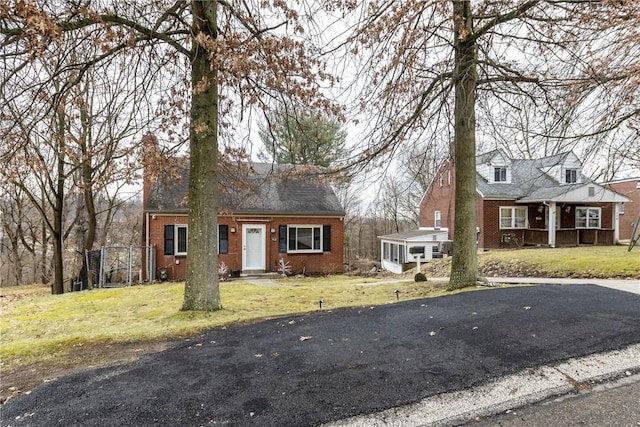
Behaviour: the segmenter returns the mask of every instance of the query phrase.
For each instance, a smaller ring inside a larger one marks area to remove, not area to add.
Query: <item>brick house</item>
[[[624,196],[630,199],[630,201],[619,205],[619,237],[622,241],[631,239],[633,230],[635,225],[640,219],[640,177],[611,181],[602,183],[603,186]]]
[[[527,245],[556,247],[561,246],[576,246],[585,244],[612,245],[618,242],[618,204],[630,202],[629,198],[591,180],[582,173],[582,163],[573,152],[568,152],[538,159],[511,159],[501,149],[476,156],[476,185],[478,241],[479,249],[515,248]],[[447,230],[449,239],[453,239],[455,205],[454,201],[455,167],[452,160],[443,162],[420,202],[419,224],[422,229],[434,229]]]
[[[284,259],[295,273],[343,273],[343,221],[345,212],[327,180],[315,169],[285,165],[252,163],[238,166],[236,172],[221,177],[218,220],[219,226],[218,232],[219,263],[224,262],[234,274],[272,271],[280,258]],[[143,196],[144,209],[143,230],[143,245],[152,247],[155,254],[155,273],[158,278],[161,269],[167,280],[184,280],[186,275],[188,223],[188,163],[169,179],[152,179],[145,174]]]

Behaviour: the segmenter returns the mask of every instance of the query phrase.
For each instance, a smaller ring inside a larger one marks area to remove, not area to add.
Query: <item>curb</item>
[[[371,427],[392,426],[397,427],[430,426],[438,427],[460,425],[479,417],[491,416],[512,409],[539,402],[552,397],[583,392],[592,388],[594,384],[632,376],[640,371],[640,344],[636,344],[622,350],[596,354],[568,360],[557,364],[528,369],[470,389],[446,393],[427,398],[415,403],[371,414],[354,417],[323,425],[327,427]]]

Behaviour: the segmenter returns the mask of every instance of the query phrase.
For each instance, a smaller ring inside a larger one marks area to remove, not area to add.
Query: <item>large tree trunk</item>
[[[188,250],[187,274],[182,310],[214,311],[221,308],[218,275],[218,232],[217,228],[218,194],[218,177],[217,173],[218,159],[218,106],[217,73],[211,66],[206,50],[194,40],[192,60],[192,95],[190,137],[190,172],[188,201],[189,207]],[[203,0],[193,2],[194,36],[200,33],[211,38],[216,38],[217,1]]]
[[[83,162],[81,167],[82,181],[85,187],[83,189],[84,207],[86,211],[87,221],[86,233],[82,245],[82,250],[81,255],[83,256],[85,250],[92,250],[96,239],[97,227],[97,216],[94,191],[95,184],[93,178],[92,159],[94,154],[92,149],[88,145],[91,139],[92,125],[92,120],[85,104],[82,104],[80,113],[81,115],[82,131],[80,138],[80,145],[83,156]],[[89,103],[94,100],[88,100]]]
[[[473,33],[473,25],[470,1],[453,0],[455,46],[455,117],[454,152],[455,170],[455,206],[453,256],[450,278],[448,289],[452,290],[475,285],[478,276],[476,234],[476,175],[475,158],[476,154],[475,127],[476,123],[475,112],[475,103],[477,80],[477,64],[476,43]]]
[[[66,121],[63,109],[59,109],[57,116],[57,127],[58,132],[56,136],[59,140],[58,145],[60,149],[57,155],[57,167],[55,188],[51,190],[55,193],[52,198],[53,202],[53,223],[50,230],[52,236],[53,250],[53,258],[54,278],[52,286],[52,294],[64,294],[64,272],[63,217],[65,188],[65,167],[66,143],[65,139]]]

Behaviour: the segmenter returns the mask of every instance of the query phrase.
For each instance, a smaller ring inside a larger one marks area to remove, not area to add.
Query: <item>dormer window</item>
[[[565,172],[565,183],[569,184],[578,182],[577,181],[578,173],[577,169],[566,169]]]
[[[505,167],[495,167],[494,170],[494,182],[507,182],[507,168]]]

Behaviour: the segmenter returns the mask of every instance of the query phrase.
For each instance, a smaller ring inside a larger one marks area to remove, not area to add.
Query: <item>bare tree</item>
[[[29,3],[25,8],[11,4],[2,10],[5,56],[18,57],[16,68],[21,67],[35,56],[45,55],[53,43],[69,37],[99,46],[100,52],[69,67],[79,76],[108,57],[124,52],[133,52],[148,59],[150,69],[156,65],[158,56],[172,58],[175,64],[184,66],[190,78],[177,84],[170,104],[181,108],[188,105],[190,171],[189,192],[189,258],[183,310],[215,310],[221,307],[217,278],[217,217],[211,212],[217,212],[218,166],[219,139],[235,120],[241,119],[247,106],[259,104],[266,109],[273,100],[287,98],[295,105],[305,105],[313,109],[333,109],[320,93],[320,83],[332,81],[320,61],[305,46],[313,46],[311,38],[305,36],[303,21],[313,22],[315,10],[303,9],[307,6],[304,2],[299,10],[292,10],[282,1],[267,2],[158,0],[144,3],[113,0],[96,5],[50,4]]]
[[[144,69],[137,66],[122,67],[118,57],[111,57],[101,63],[99,68],[90,68],[78,74],[74,64],[84,63],[102,50],[96,46],[83,46],[83,38],[70,38],[50,46],[48,53],[26,58],[18,69],[5,69],[2,75],[4,110],[2,131],[8,143],[0,154],[8,166],[0,172],[7,184],[18,188],[38,210],[53,243],[53,293],[64,293],[65,267],[78,270],[85,249],[91,249],[95,243],[100,213],[96,206],[96,198],[116,192],[124,182],[131,182],[137,169],[132,160],[140,126],[145,126],[151,116],[141,101],[147,102],[148,79]],[[72,233],[77,237],[71,246],[66,240]],[[75,259],[67,259],[70,253],[75,253]],[[9,58],[17,60],[16,56],[8,54]]]
[[[447,147],[453,141],[456,175],[454,255],[449,289],[474,285],[477,277],[475,245],[475,160],[477,135],[483,136],[480,145],[487,144],[486,138],[509,133],[515,138],[503,138],[512,150],[548,154],[564,151],[569,147],[581,147],[593,156],[598,153],[616,130],[632,127],[640,111],[638,101],[639,44],[630,41],[639,39],[640,3],[633,1],[489,1],[407,1],[366,2],[360,6],[347,2],[355,11],[354,26],[346,45],[347,51],[360,53],[360,66],[355,76],[359,93],[359,114],[371,117],[359,153],[353,154],[352,163],[375,166],[400,152],[409,144],[417,141]],[[630,141],[638,142],[636,133]]]

